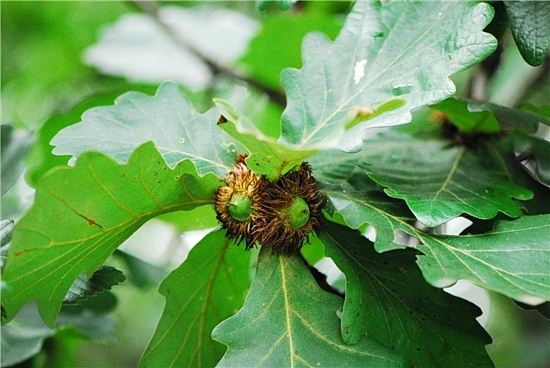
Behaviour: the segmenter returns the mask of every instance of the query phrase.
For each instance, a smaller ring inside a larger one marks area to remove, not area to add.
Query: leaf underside
[[[76,157],[87,151],[96,151],[101,152],[121,163],[127,162],[133,151],[146,142],[152,140],[171,170],[181,161],[188,159],[194,163],[200,176],[212,172],[220,177],[224,176],[234,163],[236,156],[235,147],[223,140],[223,133],[216,125],[220,112],[215,107],[200,115],[181,91],[178,86],[170,82],[166,82],[159,87],[155,97],[136,92],[125,93],[117,99],[114,106],[105,106],[93,108],[84,113],[81,122],[63,129],[52,139],[51,144],[55,146],[53,153],[57,155],[72,155]]]
[[[184,161],[171,171],[151,142],[136,150],[126,165],[121,165],[97,152],[89,152],[81,156],[73,168],[62,168],[52,171],[39,182],[33,207],[15,226],[12,243],[3,279],[8,285],[8,290],[2,295],[8,321],[28,301],[37,299],[39,311],[47,325],[53,326],[64,296],[75,279],[84,271],[90,276],[119,245],[148,220],[160,214],[213,203],[219,179],[211,174],[199,177],[192,162]]]
[[[111,289],[111,287],[120,283],[124,282],[126,278],[121,271],[109,266],[102,266],[93,273],[92,277],[88,279],[84,273],[78,276],[78,277],[69,289],[62,303],[76,304],[80,301],[85,300],[98,294]]]

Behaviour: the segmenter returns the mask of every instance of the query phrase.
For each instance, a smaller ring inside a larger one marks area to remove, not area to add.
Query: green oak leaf
[[[299,151],[293,150],[281,145],[272,138],[266,136],[258,129],[252,121],[234,108],[226,101],[219,99],[214,99],[214,101],[223,114],[223,118],[219,119],[218,126],[246,149],[249,155],[246,159],[247,165],[255,172],[260,175],[265,175],[268,179],[273,180],[279,177],[294,168],[300,165],[302,160],[313,153],[315,151]]]
[[[511,198],[526,200],[532,198],[532,192],[513,183],[508,174],[507,166],[515,159],[511,152],[503,151],[489,141],[480,144],[476,151],[465,146],[450,146],[450,142],[436,137],[413,135],[394,130],[383,133],[368,142],[368,148],[353,157],[359,167],[364,168],[372,179],[386,188],[386,193],[392,197],[405,200],[417,219],[425,225],[431,227],[440,225],[465,213],[480,219],[491,219],[501,212],[511,217],[517,217],[522,214],[520,205]]]
[[[387,196],[382,191],[381,187],[370,178],[365,171],[357,166],[356,154],[351,154],[338,151],[331,151],[327,150],[318,153],[310,157],[308,161],[314,169],[314,173],[320,190],[327,198],[325,209],[331,220],[335,220],[338,214],[343,215],[344,222],[349,228],[362,230],[366,224],[375,228],[376,232],[375,248],[379,252],[402,248],[407,241],[410,231],[408,223],[413,223],[416,219],[404,202]]]
[[[376,231],[375,249],[379,252],[383,252],[395,249],[403,248],[403,243],[407,238],[407,234],[414,234],[408,223],[415,220],[413,215],[407,210],[403,204],[376,191],[365,192],[358,190],[357,191],[344,191],[334,189],[330,190],[322,190],[327,196],[326,211],[333,217],[337,212],[343,216],[346,224],[353,229],[359,229],[366,223],[372,225]]]
[[[98,294],[111,289],[111,287],[123,282],[127,279],[122,272],[110,266],[102,266],[94,272],[91,278],[86,277],[86,273],[82,273],[73,283],[69,289],[63,301],[66,304],[75,304],[80,301],[85,300]]]
[[[185,261],[162,282],[158,291],[166,297],[166,305],[154,335],[140,362],[141,367],[161,366],[166,367],[192,367],[215,366],[224,354],[225,347],[210,339],[211,332],[218,323],[236,313],[242,306],[250,284],[249,277],[250,253],[229,243],[225,236],[225,231],[216,231],[209,234],[194,247]]]
[[[325,255],[332,258],[338,267],[346,276],[346,296],[343,309],[341,330],[344,341],[348,344],[354,344],[366,335],[405,357],[418,367],[441,366],[455,367],[462,366],[493,366],[484,346],[492,341],[490,337],[475,319],[481,312],[476,306],[433,287],[426,283],[415,261],[419,252],[411,249],[388,252],[381,254],[377,253],[370,242],[358,232],[336,224],[325,222],[319,237],[325,246]]]
[[[493,9],[485,3],[447,2],[392,2],[383,5],[379,2],[357,1],[337,39],[333,42],[320,33],[310,33],[304,39],[302,51],[303,66],[301,70],[285,69],[281,76],[283,85],[287,93],[288,103],[282,118],[282,135],[279,142],[295,149],[307,149],[338,148],[345,151],[357,151],[361,149],[361,134],[367,127],[388,126],[407,123],[411,120],[410,109],[442,100],[455,92],[455,87],[448,76],[475,64],[494,51],[497,43],[492,35],[481,32],[493,17]],[[405,101],[401,106],[350,127],[357,116],[376,111],[390,101],[396,99]]]
[[[515,41],[522,56],[526,62],[532,66],[536,66],[541,65],[547,54],[550,44],[550,3],[543,1],[504,1],[510,27]]]
[[[126,165],[120,165],[99,152],[89,152],[82,155],[73,168],[60,168],[52,170],[39,181],[33,208],[15,225],[11,246],[3,279],[9,286],[2,296],[8,322],[24,304],[31,300],[37,299],[39,312],[48,326],[53,326],[63,299],[74,280],[84,271],[90,276],[117,247],[144,223],[155,216],[172,211],[185,210],[213,203],[220,180],[212,174],[198,177],[194,164],[187,159],[172,170],[168,167],[152,143],[147,143],[136,150]]]
[[[428,282],[435,286],[446,287],[461,279],[468,280],[482,287],[502,293],[524,303],[531,304],[550,300],[550,236],[550,215],[523,216],[513,221],[502,220],[498,222],[493,231],[479,235],[449,236],[421,236],[423,244],[417,248],[426,255],[418,257],[418,264]]]
[[[236,157],[235,148],[223,141],[223,133],[216,126],[220,111],[214,108],[200,115],[177,86],[169,81],[160,86],[155,96],[149,96],[136,92],[125,93],[117,99],[114,106],[103,106],[90,109],[83,114],[81,122],[63,129],[52,139],[51,144],[57,147],[52,152],[57,155],[72,155],[76,157],[86,151],[99,151],[124,164],[136,148],[146,142],[153,141],[169,167],[173,169],[182,160],[189,159],[194,163],[200,176],[212,172],[222,178],[232,166]]]
[[[548,286],[542,286],[550,276],[548,265],[550,261],[550,243],[548,239],[549,229],[547,225],[528,227],[529,219],[540,219],[536,216],[523,216],[513,221],[503,222],[511,227],[517,226],[523,231],[509,235],[513,232],[492,232],[482,235],[444,237],[428,234],[414,227],[413,222],[403,212],[403,208],[391,204],[390,197],[385,201],[378,193],[362,191],[358,188],[353,191],[338,189],[322,190],[327,196],[327,213],[332,216],[341,215],[350,228],[359,229],[366,223],[372,225],[376,231],[375,249],[379,252],[402,248],[404,236],[414,236],[423,244],[417,248],[430,257],[424,257],[426,266],[419,261],[420,267],[426,279],[435,287],[446,287],[461,279],[467,279],[486,289],[493,290],[523,302],[538,301],[548,297]],[[517,273],[515,269],[518,264],[529,265],[528,271]],[[484,252],[469,247],[475,241],[480,247],[485,245]],[[529,237],[529,241],[522,243],[521,236]],[[529,244],[537,244],[531,252]],[[439,262],[439,256],[446,262]]]
[[[428,257],[420,256],[419,265],[426,280],[436,287],[448,287],[460,279],[466,279],[486,289],[493,290],[526,303],[534,301],[547,300],[550,274],[548,267],[550,260],[550,244],[548,240],[549,225],[544,223],[544,217],[549,222],[548,215],[523,216],[513,221],[505,221],[511,228],[517,226],[519,231],[495,231],[481,235],[446,237],[427,234],[417,229],[399,214],[392,214],[390,209],[382,209],[359,192],[353,193],[340,193],[336,192],[328,192],[328,212],[341,214],[346,222],[353,228],[358,228],[366,222],[372,224],[376,229],[376,251],[381,252],[401,248],[399,244],[391,243],[392,238],[408,234],[418,238],[423,245],[417,247]],[[543,225],[528,227],[529,219],[535,219]],[[530,266],[525,270],[516,271],[519,263]],[[529,237],[529,241],[521,240],[522,236]],[[479,249],[469,246],[478,245]]]
[[[251,366],[271,366],[288,367],[305,366],[320,367],[372,366],[383,367],[404,365],[402,358],[369,338],[365,338],[355,345],[349,346],[345,345],[340,334],[339,321],[336,313],[342,306],[341,298],[320,289],[302,260],[295,256],[287,257],[279,257],[261,249],[255,277],[243,307],[236,315],[224,321],[215,328],[212,335],[214,339],[227,345],[229,349],[217,366],[224,367]]]
[[[66,110],[54,114],[47,119],[37,132],[37,138],[25,159],[27,170],[25,173],[26,182],[33,187],[35,187],[40,177],[55,166],[66,166],[70,156],[60,156],[52,154],[52,147],[49,143],[55,135],[62,129],[79,122],[82,115],[85,111],[94,107],[111,104],[117,97],[130,88],[134,91],[153,93],[157,87],[132,84],[130,85],[124,83],[121,87],[116,80],[115,86],[109,85],[105,90],[95,92],[89,96],[87,96]]]

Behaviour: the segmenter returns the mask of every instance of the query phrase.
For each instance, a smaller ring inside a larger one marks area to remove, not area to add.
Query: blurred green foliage
[[[141,13],[137,7],[128,2],[21,2],[1,1],[1,55],[2,123],[11,128],[2,129],[2,212],[17,220],[24,208],[15,203],[25,184],[19,175],[23,154],[18,154],[16,162],[5,162],[4,150],[10,143],[22,148],[37,139],[25,162],[27,183],[32,186],[53,167],[66,164],[68,158],[52,155],[49,141],[60,129],[80,121],[80,114],[91,106],[112,104],[115,97],[130,89],[153,94],[156,84],[132,83],[123,78],[104,75],[82,61],[84,51],[99,39],[103,29],[127,14]],[[161,266],[137,263],[126,254],[110,258],[108,263],[123,271],[132,281],[132,271],[150,275],[146,280],[128,282],[113,289],[119,303],[112,315],[118,321],[111,340],[100,342],[90,340],[82,331],[66,326],[46,331],[42,337],[43,346],[38,354],[20,363],[18,367],[84,366],[89,367],[136,367],[160,317],[164,301],[153,286],[176,265],[167,260],[178,254],[179,250],[173,244],[166,247],[166,256]],[[287,14],[265,2],[227,2],[212,4],[241,12],[259,21],[262,27],[248,50],[235,64],[235,68],[263,85],[281,93],[279,74],[283,67],[300,67],[301,38],[312,30],[323,31],[332,39],[336,35],[351,2],[298,2]],[[458,84],[459,93],[468,90],[472,84],[480,83],[483,93],[474,97],[487,98],[496,103],[512,106],[530,104],[542,109],[550,101],[548,59],[538,68],[531,67],[524,61],[509,31],[501,23],[498,29],[500,44],[496,62],[490,58],[474,68],[459,73],[451,78]],[[486,327],[495,342],[486,348],[497,367],[543,367],[549,360],[550,324],[535,311],[525,311],[500,294],[491,293],[490,319]],[[192,212],[193,222],[179,212],[164,215],[161,219],[181,232],[212,227],[217,224],[210,209],[203,207]],[[234,79],[219,76],[206,90],[193,92],[182,86],[198,109],[208,110],[212,96],[228,98],[233,90]],[[272,103],[261,102],[261,92],[249,86],[252,94],[265,108],[255,110],[259,121],[267,126],[281,113],[282,107]],[[15,167],[20,181],[13,179],[4,187],[4,167],[8,165]],[[171,1],[162,4],[190,7],[203,3]],[[293,1],[279,1],[280,8],[290,7]],[[250,104],[242,106],[247,113],[255,109]],[[503,14],[504,7],[496,5],[497,15]],[[280,28],[286,29],[290,34],[281,34]],[[263,12],[259,11],[258,5],[268,8]],[[310,258],[319,259],[320,255],[314,254]],[[23,132],[19,136],[12,132]],[[478,78],[482,73],[485,79]]]

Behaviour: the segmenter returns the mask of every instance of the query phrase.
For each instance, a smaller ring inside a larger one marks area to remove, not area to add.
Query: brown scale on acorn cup
[[[305,241],[309,242],[309,234],[313,231],[318,232],[321,226],[320,221],[321,211],[326,200],[319,194],[316,181],[312,175],[311,167],[306,163],[272,182],[263,176],[259,176],[250,170],[244,161],[246,156],[240,156],[235,167],[227,175],[225,179],[227,185],[219,187],[216,198],[216,206],[217,218],[227,230],[227,238],[236,239],[238,244],[245,240],[247,250],[259,244],[274,253],[282,255],[290,255],[299,251]]]

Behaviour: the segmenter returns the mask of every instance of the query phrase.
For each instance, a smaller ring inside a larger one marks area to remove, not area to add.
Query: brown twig
[[[213,74],[223,74],[239,80],[243,81],[269,96],[274,102],[283,107],[286,105],[286,99],[283,93],[273,89],[243,75],[230,68],[227,67],[220,64],[203,53],[191,45],[159,17],[159,6],[153,1],[129,0],[129,3],[136,7],[141,11],[149,15],[168,35],[182,47],[201,59],[209,67]]]

